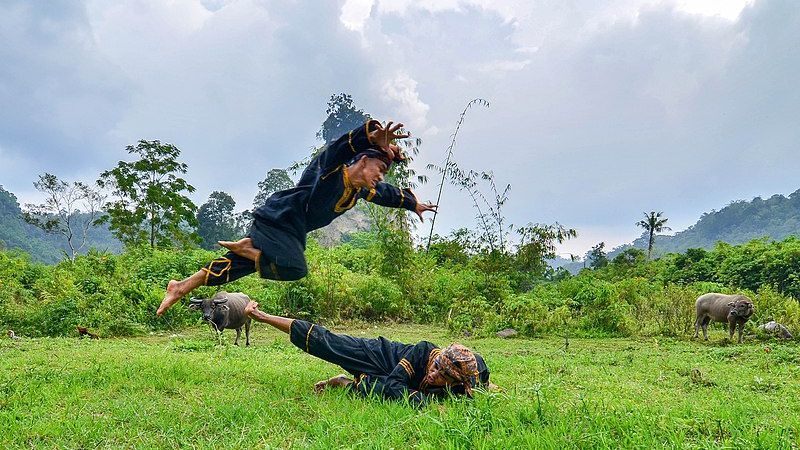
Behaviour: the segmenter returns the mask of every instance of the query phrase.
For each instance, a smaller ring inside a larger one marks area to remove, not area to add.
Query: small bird
[[[13,340],[21,340],[21,337],[17,336],[14,331],[9,329],[7,335],[8,333],[8,337]]]

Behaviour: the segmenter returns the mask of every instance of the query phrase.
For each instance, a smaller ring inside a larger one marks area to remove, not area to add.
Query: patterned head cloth
[[[472,388],[476,382],[476,377],[478,374],[476,357],[470,349],[458,343],[454,343],[442,350],[439,360],[439,368],[446,374],[452,378],[463,384],[467,395],[472,396]]]

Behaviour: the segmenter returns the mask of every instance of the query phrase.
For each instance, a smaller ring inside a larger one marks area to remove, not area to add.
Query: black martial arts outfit
[[[305,276],[308,271],[304,254],[307,232],[326,226],[337,217],[353,207],[359,198],[383,206],[401,208],[414,211],[417,204],[414,194],[408,189],[399,189],[389,184],[381,182],[371,189],[356,188],[349,182],[345,167],[357,154],[365,150],[379,148],[370,143],[367,136],[380,124],[372,120],[337,139],[312,160],[303,173],[296,187],[274,193],[264,204],[253,212],[254,220],[248,235],[253,240],[253,246],[262,251],[259,260],[254,262],[230,252],[201,268],[206,272],[205,285],[220,285],[257,271],[261,277],[276,280],[297,280]]]
[[[431,397],[440,397],[449,393],[456,394],[466,394],[463,385],[454,385],[447,389],[427,386],[424,380],[432,361],[442,352],[437,346],[427,341],[421,341],[416,344],[405,344],[388,340],[382,337],[374,338],[359,338],[333,333],[322,326],[295,318],[290,326],[290,340],[295,346],[312,355],[339,366],[354,376],[354,381],[348,388],[361,396],[376,395],[388,399],[407,399],[411,403],[418,407]],[[475,382],[475,387],[488,385],[490,373],[482,357],[475,352],[478,373]]]

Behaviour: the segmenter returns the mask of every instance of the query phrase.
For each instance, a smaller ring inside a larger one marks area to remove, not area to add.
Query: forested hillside
[[[17,198],[13,193],[7,191],[0,186],[0,249],[18,249],[28,253],[33,261],[51,264],[56,263],[62,259],[67,248],[65,239],[60,234],[49,234],[25,222],[21,217],[22,211]],[[86,247],[117,253],[122,251],[122,244],[111,235],[106,224],[90,229]]]
[[[758,238],[766,237],[772,240],[782,240],[791,235],[800,235],[800,189],[787,196],[776,194],[765,200],[759,197],[750,201],[740,200],[734,201],[718,211],[713,210],[702,215],[696,224],[672,236],[662,235],[655,237],[654,255],[662,255],[668,253],[683,252],[690,248],[703,248],[709,250],[719,241],[735,245],[745,243]],[[610,259],[631,246],[647,250],[647,236],[643,235],[631,244],[622,246],[609,253]]]

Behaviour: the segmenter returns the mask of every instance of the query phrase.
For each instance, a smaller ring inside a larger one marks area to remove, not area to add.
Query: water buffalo
[[[694,337],[697,338],[699,330],[702,327],[704,338],[708,341],[707,328],[710,321],[729,323],[729,327],[730,339],[733,339],[734,332],[738,324],[738,342],[742,343],[742,334],[744,325],[752,315],[754,311],[754,307],[752,301],[744,295],[729,295],[717,293],[710,293],[699,296],[696,302],[696,310],[695,333]]]
[[[214,297],[207,299],[199,299],[191,298],[189,305],[189,309],[201,310],[203,314],[203,319],[211,324],[217,332],[221,333],[225,329],[236,329],[236,339],[234,344],[238,345],[241,333],[242,326],[245,326],[246,342],[246,346],[250,346],[250,332],[251,318],[244,313],[245,306],[250,302],[250,298],[246,295],[242,293],[228,293],[224,291],[220,291]]]

